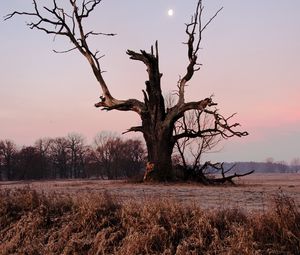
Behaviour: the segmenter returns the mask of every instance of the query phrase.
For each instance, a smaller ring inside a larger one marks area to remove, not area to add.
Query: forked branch
[[[107,110],[118,109],[116,110],[130,111],[134,111],[140,114],[144,105],[139,101],[134,99],[124,100],[116,100],[111,94],[102,74],[103,72],[99,61],[104,55],[99,55],[98,51],[92,51],[89,46],[88,41],[89,36],[95,36],[99,35],[110,36],[114,36],[114,33],[103,33],[91,31],[85,31],[83,24],[83,20],[89,17],[96,7],[103,0],[82,0],[80,5],[79,1],[73,0],[69,0],[70,11],[68,12],[63,8],[59,7],[56,0],[52,0],[53,8],[45,7],[41,7],[37,4],[37,0],[33,0],[34,10],[33,12],[23,12],[15,11],[12,13],[5,16],[5,20],[11,19],[15,16],[20,15],[29,16],[35,20],[27,24],[32,29],[40,30],[48,34],[60,35],[69,38],[71,42],[74,46],[67,50],[59,51],[54,51],[57,53],[66,53],[77,49],[86,59],[89,63],[96,78],[100,85],[102,92],[102,97],[101,102],[96,103],[96,107],[102,107]]]
[[[188,57],[189,61],[185,75],[179,80],[179,98],[178,103],[179,105],[184,103],[184,91],[186,84],[193,76],[196,71],[200,70],[201,64],[197,62],[198,56],[198,51],[200,50],[200,46],[202,38],[202,33],[223,8],[223,7],[218,10],[206,23],[202,24],[202,13],[204,8],[202,4],[202,0],[199,0],[197,4],[196,10],[194,14],[191,19],[190,23],[186,24],[186,31],[185,31],[188,36],[188,40],[186,43],[188,50]]]

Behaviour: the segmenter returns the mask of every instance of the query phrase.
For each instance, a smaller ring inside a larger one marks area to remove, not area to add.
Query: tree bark
[[[143,91],[144,95],[144,102],[145,106],[140,115],[142,122],[141,127],[133,127],[127,131],[138,131],[142,132],[146,143],[148,155],[148,162],[154,165],[153,171],[149,172],[148,180],[157,181],[169,181],[173,179],[172,162],[171,158],[174,146],[174,142],[172,142],[173,134],[173,120],[167,118],[168,114],[166,111],[164,99],[162,95],[161,84],[161,79],[162,75],[159,70],[158,45],[156,41],[155,48],[151,46],[151,53],[141,50],[139,53],[129,50],[127,52],[131,59],[143,62],[147,66],[148,80],[145,82],[146,86],[146,91]]]
[[[174,145],[170,142],[172,139],[172,129],[170,128],[163,129],[160,123],[156,123],[156,128],[152,130],[150,125],[144,133],[144,138],[146,142],[147,149],[148,155],[148,162],[153,163],[154,167],[153,171],[150,173],[147,179],[153,181],[169,181],[173,180],[172,158],[172,154]]]

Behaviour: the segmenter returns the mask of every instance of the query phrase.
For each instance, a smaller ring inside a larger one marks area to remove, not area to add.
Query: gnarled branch
[[[191,127],[193,128],[187,127],[181,129],[184,130],[180,133],[175,134],[173,137],[174,141],[176,141],[183,138],[192,138],[201,137],[203,138],[208,137],[212,137],[220,135],[222,138],[226,139],[235,136],[240,137],[247,136],[249,132],[243,131],[238,131],[234,129],[239,126],[241,125],[239,123],[229,124],[230,119],[236,114],[234,114],[226,118],[222,116],[222,115],[218,113],[218,110],[211,111],[203,108],[202,112],[209,115],[213,120],[211,125],[209,127],[205,127],[203,128],[200,124],[200,118],[198,118],[198,125]]]
[[[22,12],[16,11],[5,16],[5,21],[17,15],[23,15],[33,17],[36,21],[27,24],[30,28],[40,30],[48,34],[61,35],[69,38],[74,47],[68,50],[62,51],[54,51],[58,53],[66,53],[77,49],[88,61],[96,78],[100,85],[103,96],[103,100],[95,105],[97,107],[102,107],[106,110],[110,110],[115,109],[125,111],[134,111],[140,114],[144,107],[143,103],[135,99],[121,100],[116,99],[112,96],[108,87],[103,77],[101,67],[99,60],[103,55],[99,57],[98,55],[98,51],[93,52],[89,47],[87,40],[90,35],[97,35],[114,36],[114,33],[97,33],[93,31],[86,32],[83,27],[83,20],[89,17],[91,13],[102,0],[82,0],[81,5],[75,0],[69,0],[69,2],[71,9],[68,14],[64,9],[59,7],[56,0],[53,0],[53,4],[52,8],[38,6],[37,0],[33,0],[34,10],[33,12]]]
[[[188,40],[186,44],[188,49],[188,57],[189,61],[185,75],[179,80],[179,90],[178,95],[179,93],[178,105],[184,104],[184,100],[185,88],[186,84],[193,76],[195,71],[201,70],[200,69],[201,64],[197,63],[198,55],[198,51],[199,51],[202,38],[202,33],[223,8],[223,7],[218,10],[205,24],[202,24],[202,13],[204,8],[202,4],[202,0],[199,0],[197,4],[196,11],[192,17],[191,22],[186,25],[186,33],[188,36]]]
[[[163,120],[165,117],[165,110],[164,99],[162,95],[161,85],[161,81],[162,73],[159,72],[159,60],[158,47],[158,43],[156,40],[155,45],[155,53],[152,45],[150,54],[142,49],[139,53],[131,50],[127,50],[127,53],[130,57],[130,59],[140,61],[144,63],[147,67],[148,79],[145,83],[146,85],[146,92],[144,89],[143,91],[145,107],[144,109],[150,111],[153,118],[159,121]]]

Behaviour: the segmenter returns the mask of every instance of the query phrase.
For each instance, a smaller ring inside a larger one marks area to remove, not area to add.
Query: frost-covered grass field
[[[191,183],[163,184],[141,184],[129,183],[122,180],[118,181],[98,180],[70,180],[48,181],[31,181],[9,182],[0,182],[0,189],[30,188],[39,192],[50,193],[68,194],[75,197],[77,194],[94,193],[101,193],[106,192],[121,201],[134,200],[134,201],[148,199],[162,198],[173,199],[181,203],[194,203],[202,208],[242,208],[250,211],[255,210],[262,211],[267,208],[272,197],[276,196],[279,192],[283,192],[300,204],[300,174],[284,174],[252,174],[236,181],[236,186],[227,185],[223,186],[204,186]]]
[[[300,243],[299,174],[277,174],[275,175],[254,175],[242,180],[235,186],[201,186],[194,184],[133,184],[120,181],[74,180],[39,182],[2,182],[0,192],[0,255],[21,254],[117,254],[121,255],[148,254],[176,254],[180,255],[197,254],[234,254],[238,255],[267,254],[300,254]]]

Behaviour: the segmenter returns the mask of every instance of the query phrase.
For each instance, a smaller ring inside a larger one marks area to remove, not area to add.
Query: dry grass
[[[170,199],[149,198],[143,201],[127,201],[121,203],[117,198],[109,195],[105,192],[72,197],[67,195],[51,193],[44,194],[28,189],[6,190],[0,191],[0,254],[120,254],[124,255],[145,254],[300,254],[300,212],[293,200],[281,193],[273,198],[271,207],[263,213],[254,213],[244,212],[240,209],[234,209],[204,210],[192,204],[183,204]]]
[[[56,192],[56,193],[68,195],[74,197],[78,194],[100,194],[107,192],[123,201],[134,200],[142,201],[152,198],[170,198],[185,204],[194,203],[206,209],[222,209],[240,207],[248,211],[257,211],[264,212],[269,205],[270,201],[274,195],[278,193],[279,188],[290,197],[300,204],[300,174],[254,174],[240,179],[237,186],[207,186],[192,184],[180,183],[174,184],[152,184],[150,185],[141,183],[135,184],[122,181],[96,180],[63,180],[39,181],[0,182],[0,189],[8,189],[29,188],[45,194]]]

